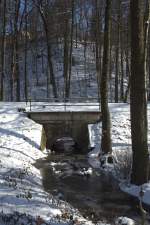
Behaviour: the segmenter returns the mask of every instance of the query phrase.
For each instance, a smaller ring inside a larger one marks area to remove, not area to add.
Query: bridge
[[[46,133],[47,139],[47,146],[50,150],[51,149],[54,142],[59,138],[67,136],[72,137],[77,143],[80,148],[84,151],[88,150],[89,143],[88,124],[91,124],[99,122],[101,118],[100,108],[98,103],[32,103],[32,107],[31,105],[28,109],[26,109],[28,116],[29,117],[36,122],[43,125],[44,128]]]

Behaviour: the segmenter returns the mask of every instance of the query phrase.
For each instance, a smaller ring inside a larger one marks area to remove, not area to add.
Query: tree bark
[[[133,162],[132,167],[131,182],[137,185],[141,185],[148,181],[148,171],[149,157],[147,139],[147,110],[146,87],[146,81],[145,66],[144,43],[144,38],[143,21],[141,0],[131,0],[130,6],[131,14],[131,90],[130,99],[131,121],[131,132],[132,140]]]
[[[17,0],[15,4],[16,4],[15,7],[15,13],[14,30],[14,35],[13,46],[14,44],[13,49],[13,65],[12,69],[13,83],[13,97],[15,101],[20,101],[20,85],[19,68],[19,55],[18,51],[19,53],[18,46],[18,24],[19,16],[20,4],[20,0]]]
[[[117,1],[118,5],[118,9],[117,24],[117,33],[116,48],[116,52],[115,67],[116,65],[115,72],[115,103],[118,103],[119,97],[119,71],[120,67],[119,69],[120,62],[119,64],[120,48],[120,33],[121,17],[121,1],[119,0]]]
[[[101,34],[100,27],[101,29],[100,18],[101,14],[100,13],[100,8],[98,0],[95,0],[95,4],[96,18],[95,20],[96,24],[95,38],[95,42],[96,56],[96,75],[97,79],[98,91],[98,97],[100,100],[100,88],[101,72],[102,72],[101,69]]]
[[[111,14],[111,5],[112,1],[110,0],[106,0],[105,17],[104,39],[104,43],[103,60],[102,68],[101,87],[100,91],[101,95],[101,103],[102,121],[102,129],[101,148],[103,153],[107,153],[112,151],[111,136],[111,131],[110,116],[108,104],[108,82],[109,64],[109,59],[110,40],[110,36],[111,18],[110,20]]]
[[[0,81],[0,101],[3,101],[4,95],[4,77],[5,61],[5,38],[6,30],[5,32],[6,28],[6,1],[4,0],[3,3],[3,18],[2,33],[2,37],[1,52],[1,66]]]
[[[52,60],[52,53],[51,44],[49,38],[49,31],[47,22],[45,16],[43,12],[43,10],[41,10],[41,6],[39,6],[39,11],[42,19],[45,32],[46,39],[47,51],[48,58],[48,62],[50,73],[50,81],[52,85],[54,98],[56,99],[57,102],[58,100],[58,95],[56,83],[54,72]]]
[[[27,82],[28,84],[27,73],[27,49],[28,45],[27,40],[27,21],[28,23],[27,18],[27,0],[25,0],[25,42],[24,57],[24,91],[26,103],[28,100],[28,86]]]
[[[66,97],[66,92],[68,80],[68,76],[69,64],[69,19],[65,18],[64,23],[65,28],[64,33],[64,60],[63,65],[64,65],[63,69],[64,83],[64,97]]]
[[[71,81],[72,67],[72,60],[73,44],[73,37],[74,31],[73,33],[74,29],[73,30],[74,26],[74,0],[72,0],[72,4],[71,2],[72,6],[71,12],[72,14],[71,13],[72,17],[71,22],[71,27],[70,42],[70,46],[69,61],[69,71],[68,75],[67,84],[65,92],[65,99],[67,99],[67,102],[70,96],[70,85]]]

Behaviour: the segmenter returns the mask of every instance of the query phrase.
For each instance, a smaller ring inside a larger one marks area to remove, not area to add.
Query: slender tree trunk
[[[40,9],[40,13],[43,23],[45,32],[46,40],[47,50],[48,58],[48,62],[50,73],[50,82],[52,85],[54,98],[55,98],[57,102],[58,100],[58,95],[56,83],[54,72],[52,60],[52,53],[51,44],[49,38],[49,34],[48,25],[44,14],[43,13],[43,12],[40,7],[39,11]]]
[[[101,103],[102,121],[102,132],[101,145],[102,151],[103,153],[107,153],[112,151],[111,136],[111,131],[110,116],[108,104],[108,81],[109,63],[109,58],[110,40],[110,36],[111,18],[110,20],[111,14],[111,5],[112,1],[110,0],[106,0],[105,17],[104,39],[104,43],[103,62],[102,68],[101,87],[101,91],[100,89],[101,97]]]
[[[121,59],[121,74],[120,89],[120,100],[123,101],[124,99],[124,55],[123,46],[121,46],[121,57],[120,55]]]
[[[24,59],[25,57],[24,62],[24,89],[25,99],[27,103],[28,97],[28,92],[27,77],[27,46],[28,48],[27,41],[27,0],[25,0],[25,46]]]
[[[14,46],[13,39],[14,41],[13,32],[13,25],[11,21],[10,26],[11,35],[10,44],[10,59],[11,57],[10,62],[11,62],[10,65],[11,65],[10,69],[11,67],[10,72],[9,84],[10,88],[10,101],[13,101],[13,72],[12,74],[13,68],[13,58],[14,50]]]
[[[110,37],[110,42],[109,57],[110,60],[109,65],[109,79],[108,77],[109,81],[109,88],[110,98],[110,102],[113,102],[114,99],[113,94],[113,90],[112,75],[112,63],[113,65],[112,58],[112,48],[113,48],[111,39]],[[112,27],[112,21],[111,23],[111,29]]]
[[[64,88],[64,96],[66,96],[66,92],[68,80],[68,76],[69,62],[69,22],[67,18],[65,18],[65,25],[64,40],[64,61],[63,65],[64,64],[63,68],[64,84],[65,85]]]
[[[121,1],[119,0],[120,2],[120,56],[121,70],[120,85],[120,100],[123,101],[124,99],[124,77],[125,73],[124,68],[125,61],[124,60],[124,40],[125,32],[123,24],[122,10],[121,5]]]
[[[15,7],[15,13],[14,30],[14,36],[13,45],[14,43],[13,52],[13,69],[12,67],[13,71],[12,70],[13,77],[13,88],[14,100],[16,101],[20,101],[20,86],[19,69],[19,63],[18,46],[18,22],[19,16],[20,4],[20,0],[17,0],[15,4],[16,4]]]
[[[6,1],[4,0],[3,3],[3,18],[2,33],[2,38],[1,53],[1,66],[0,81],[0,101],[3,101],[4,95],[4,77],[5,61],[5,36],[6,30],[5,32],[6,28]]]
[[[127,102],[130,90],[131,82],[131,78],[130,80],[131,76],[131,68],[129,60],[129,50],[128,47],[125,53],[126,67],[126,78],[128,81],[126,90],[124,96],[124,103],[126,103]]]
[[[145,60],[144,58],[145,65],[146,81],[147,83],[148,79],[147,65],[148,51],[148,43],[149,31],[150,15],[150,0],[146,0],[145,16],[144,19],[144,52]]]
[[[98,0],[95,0],[96,16],[96,32],[95,37],[96,41],[95,39],[96,56],[96,74],[97,78],[98,90],[98,96],[100,100],[100,88],[101,72],[102,72],[101,69],[101,42],[100,44],[101,40],[100,27],[100,11],[99,7]]]
[[[118,103],[119,97],[119,80],[120,64],[119,60],[120,56],[120,34],[121,18],[121,0],[118,0],[117,3],[118,10],[117,23],[117,33],[116,48],[116,57],[115,64],[116,68],[115,75],[115,102]]]
[[[74,31],[73,33],[74,23],[74,0],[72,0],[72,14],[71,27],[70,42],[70,47],[69,62],[69,70],[67,82],[67,85],[65,93],[65,97],[67,100],[70,96],[70,84],[71,80],[72,66],[72,59],[73,43],[73,37]]]
[[[135,184],[140,185],[148,181],[148,171],[149,157],[147,139],[147,111],[146,88],[146,81],[145,66],[144,43],[143,19],[142,12],[142,7],[141,0],[131,0],[130,6],[131,14],[131,93],[130,95],[131,123],[132,149],[133,153],[133,162],[132,167],[131,182]]]

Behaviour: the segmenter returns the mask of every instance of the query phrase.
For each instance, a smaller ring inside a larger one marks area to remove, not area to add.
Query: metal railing
[[[97,97],[77,97],[65,98],[61,97],[57,98],[51,97],[50,98],[46,98],[36,99],[29,98],[25,100],[24,98],[23,101],[26,102],[30,102],[28,101],[37,102],[78,102],[76,103],[81,102],[94,102],[92,101],[96,102],[100,102],[100,99]]]
[[[63,99],[65,98],[47,98],[35,100],[33,100],[30,98],[25,101],[27,106],[29,102],[29,108],[31,112],[34,105],[34,103],[41,103],[41,107],[45,108],[47,106],[56,107],[64,107],[64,111],[67,111],[67,107],[71,107],[72,106],[76,107],[88,105],[92,107],[93,106],[98,106],[100,111],[100,100],[98,98],[94,97],[87,98],[83,97],[77,98],[79,97],[74,97],[76,98]],[[43,105],[42,104],[42,103],[47,103]],[[40,105],[37,106],[40,107]]]

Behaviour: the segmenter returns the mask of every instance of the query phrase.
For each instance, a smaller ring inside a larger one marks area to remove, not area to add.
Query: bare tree
[[[13,85],[13,96],[15,101],[20,101],[20,86],[19,69],[19,57],[18,40],[18,34],[19,34],[18,30],[19,18],[20,4],[20,0],[16,0],[15,5],[15,9],[14,26],[13,43],[13,62],[12,69]]]
[[[102,132],[101,147],[103,152],[106,153],[110,152],[112,151],[111,136],[111,131],[110,116],[108,104],[108,80],[109,66],[109,62],[110,36],[111,18],[111,5],[112,1],[111,0],[107,0],[106,2],[105,15],[105,19],[104,38],[104,42],[103,61],[102,68],[101,87],[101,91],[100,89],[101,97],[101,103],[102,121]]]
[[[130,6],[131,14],[131,93],[130,97],[131,115],[131,130],[132,142],[133,160],[131,180],[134,184],[140,185],[148,181],[149,159],[148,147],[147,138],[147,110],[146,87],[145,59],[144,40],[144,28],[143,24],[142,3],[144,3],[140,0],[131,0]]]
[[[2,32],[1,47],[1,66],[0,81],[0,101],[2,101],[4,97],[4,89],[3,91],[4,87],[3,89],[4,81],[4,77],[5,61],[5,42],[6,26],[6,1],[4,0],[1,2],[0,3],[1,5],[2,3],[1,8],[2,12],[3,10],[2,15]]]
[[[48,22],[48,16],[49,6],[48,4],[44,4],[44,2],[42,1],[39,1],[35,2],[35,4],[39,10],[43,23],[43,26],[45,31],[46,43],[47,47],[48,61],[49,68],[50,74],[50,81],[52,85],[54,98],[57,100],[58,100],[58,93],[56,83],[54,71],[52,59],[52,49],[50,37],[50,29],[51,29]]]

